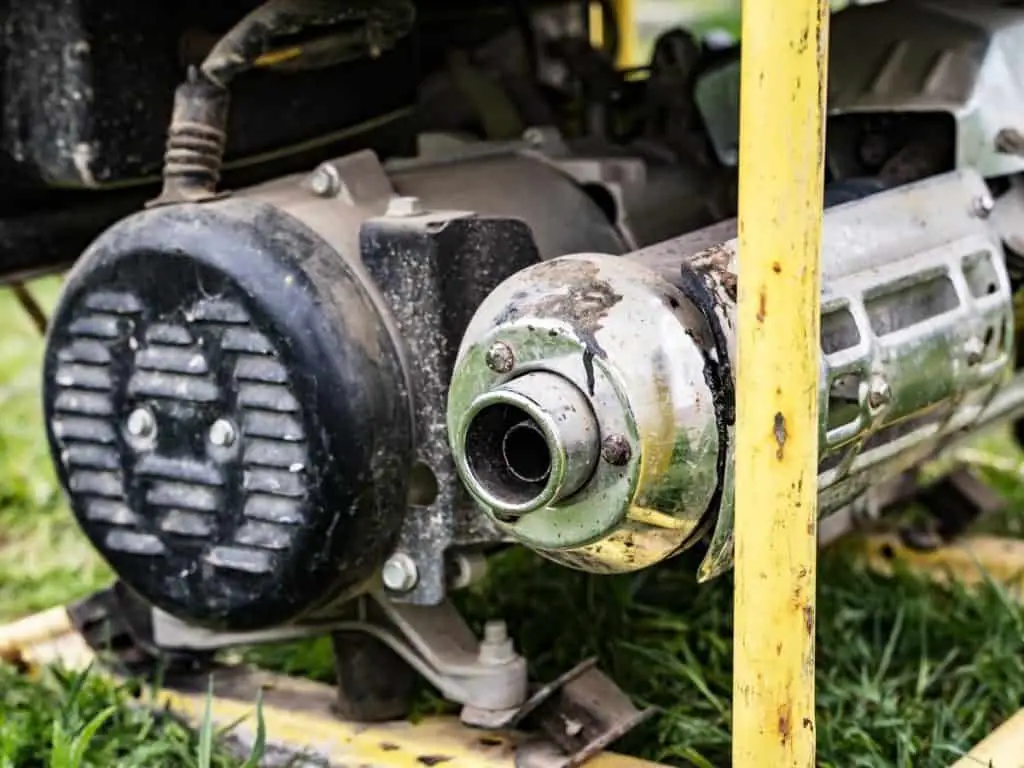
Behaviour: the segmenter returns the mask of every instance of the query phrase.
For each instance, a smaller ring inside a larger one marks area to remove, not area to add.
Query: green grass
[[[994,586],[975,593],[937,587],[906,575],[890,580],[860,572],[836,557],[822,560],[818,620],[818,751],[822,767],[945,766],[1024,703],[1024,623],[1020,610]],[[679,766],[727,766],[731,677],[731,586],[729,578],[699,589],[693,580],[694,564],[685,557],[670,566],[627,577],[599,578],[568,572],[518,549],[496,559],[489,582],[459,599],[474,625],[497,615],[507,619],[539,678],[550,678],[593,653],[639,702],[661,708],[657,718],[620,745],[631,752]],[[0,617],[9,618],[80,596],[106,581],[108,574],[70,521],[50,469],[38,412],[37,390],[41,344],[8,295],[0,295],[0,398],[4,418],[0,425]],[[139,691],[51,671],[34,680],[0,666],[0,768],[17,765],[100,765],[236,766],[207,731],[207,740],[164,715],[153,715],[137,705]],[[275,669],[330,680],[330,644],[320,640],[263,649],[252,656]],[[997,478],[1018,511],[1024,502],[1022,485]],[[999,522],[1000,529],[1021,535],[1024,518],[1017,511]],[[990,450],[1013,450],[1002,436],[988,440]],[[419,710],[443,708],[434,697],[423,695]],[[41,285],[43,300],[52,302],[57,284]],[[74,762],[76,745],[83,760]],[[95,723],[91,739],[85,729]]]

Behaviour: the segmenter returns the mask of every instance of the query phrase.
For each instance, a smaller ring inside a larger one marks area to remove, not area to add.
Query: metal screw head
[[[418,215],[424,212],[420,200],[416,197],[395,197],[390,199],[387,206],[386,215],[396,217],[408,217]]]
[[[887,380],[883,377],[879,375],[874,375],[870,381],[868,393],[868,403],[871,408],[880,408],[886,405],[890,402],[892,396],[891,389]]]
[[[410,556],[404,553],[396,553],[387,560],[383,567],[381,576],[384,586],[388,589],[395,592],[407,592],[414,588],[418,580],[418,569],[415,562]]]
[[[333,197],[337,195],[341,186],[341,180],[337,169],[332,165],[328,163],[324,163],[317,167],[313,173],[311,179],[311,188],[315,195],[322,197]]]
[[[150,409],[141,407],[134,410],[129,416],[126,423],[127,432],[134,437],[149,437],[155,432],[156,426],[156,420]]]
[[[491,346],[486,355],[486,363],[491,370],[497,373],[507,373],[511,371],[515,362],[513,350],[508,344],[498,341]]]
[[[236,429],[232,423],[226,419],[218,419],[210,426],[209,437],[210,443],[218,447],[229,447],[235,442],[237,435]]]
[[[601,454],[603,459],[610,464],[614,466],[623,466],[628,463],[631,457],[631,448],[627,439],[623,435],[614,434],[607,437],[602,443]]]
[[[965,342],[964,349],[967,362],[970,365],[976,365],[982,361],[985,349],[985,345],[981,338],[976,337],[972,337]]]
[[[988,218],[994,209],[995,205],[995,201],[990,194],[984,193],[973,200],[973,211],[976,216],[983,219]]]

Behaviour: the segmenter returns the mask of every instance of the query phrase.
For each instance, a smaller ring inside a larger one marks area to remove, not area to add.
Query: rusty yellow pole
[[[823,185],[824,104],[826,88],[828,0],[743,0],[742,32],[739,198],[739,278],[736,456],[736,557],[733,746],[733,765],[737,768],[811,768],[815,762],[814,657],[818,427],[817,391],[819,374],[819,256]]]

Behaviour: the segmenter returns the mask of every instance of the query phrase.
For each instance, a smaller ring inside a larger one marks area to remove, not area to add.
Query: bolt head
[[[226,419],[218,419],[210,426],[209,437],[210,443],[218,447],[229,447],[234,443],[237,438],[237,433],[233,424]]]
[[[890,401],[892,396],[891,389],[887,380],[879,374],[871,378],[868,394],[868,404],[873,408],[879,408],[887,405]]]
[[[413,589],[418,581],[418,571],[415,561],[405,553],[396,553],[387,560],[382,569],[381,577],[385,587],[394,592],[407,592]]]
[[[341,180],[337,170],[334,166],[328,163],[324,163],[317,168],[313,173],[311,179],[311,187],[314,194],[320,197],[333,197],[337,195],[340,190],[341,184]]]
[[[602,444],[601,454],[603,459],[608,463],[614,466],[623,466],[627,464],[631,457],[631,447],[627,439],[621,435],[615,434],[607,437]]]
[[[537,127],[532,127],[525,130],[522,137],[528,144],[534,147],[541,147],[545,142],[545,134],[543,130]]]
[[[127,432],[134,437],[142,438],[151,436],[155,432],[156,426],[156,420],[149,408],[136,408],[129,416],[126,423]]]
[[[985,193],[975,198],[973,205],[973,211],[976,216],[983,219],[988,218],[991,214],[995,206],[995,202],[990,194]]]
[[[424,210],[419,199],[415,197],[394,197],[389,200],[386,212],[386,216],[399,217],[409,217],[423,214]]]
[[[513,369],[515,361],[513,350],[508,344],[498,341],[493,344],[488,351],[486,357],[486,361],[489,368],[496,373],[508,373]]]

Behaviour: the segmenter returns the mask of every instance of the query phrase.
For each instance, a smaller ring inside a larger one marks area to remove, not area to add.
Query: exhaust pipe
[[[459,452],[460,473],[470,493],[502,520],[512,520],[570,497],[591,477],[599,455],[598,426],[586,397],[573,383],[551,372],[535,371],[527,373],[475,398],[469,407],[460,441],[466,448]]]

